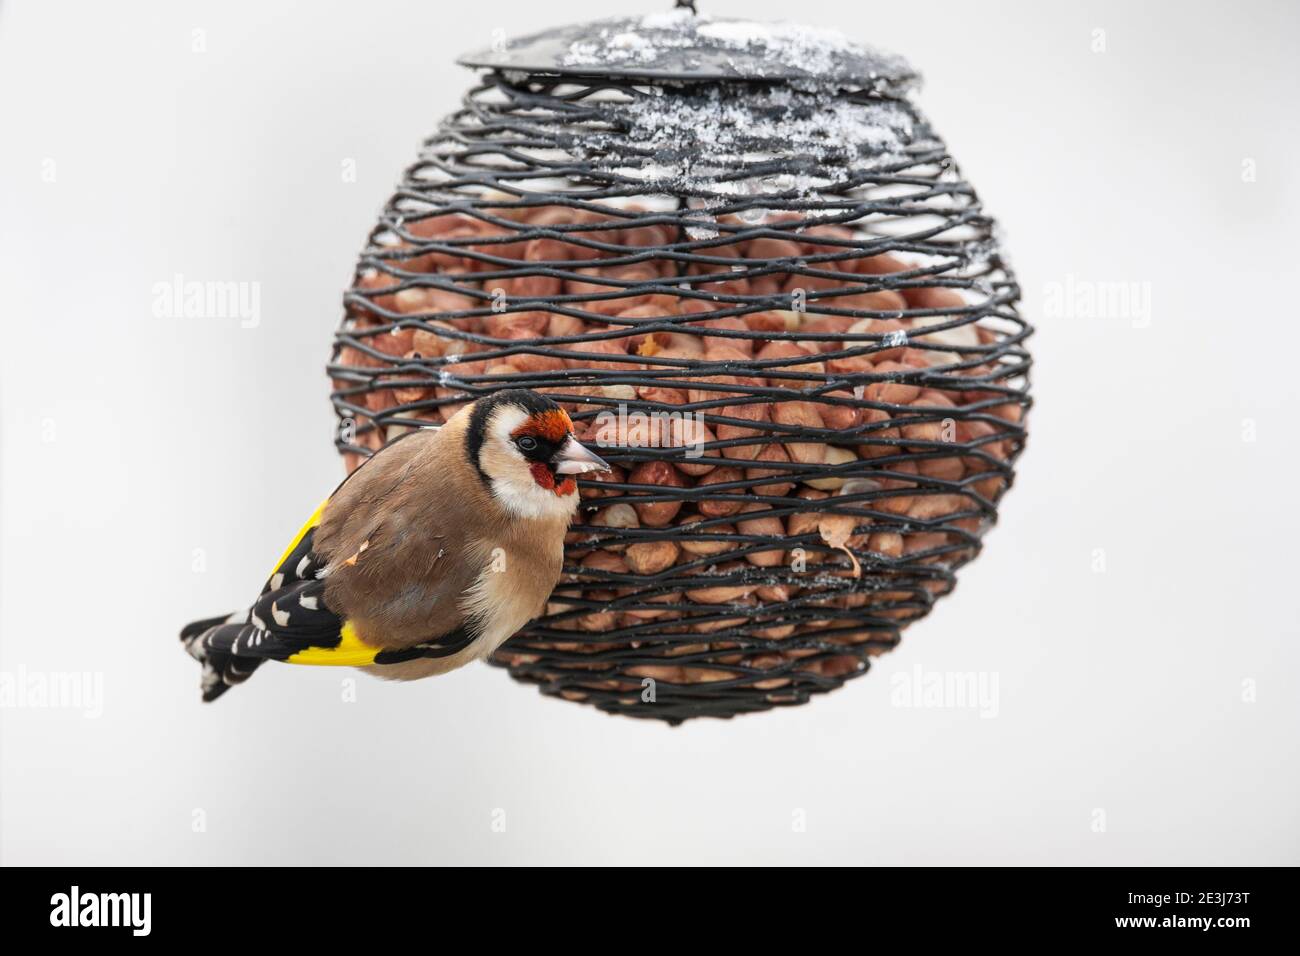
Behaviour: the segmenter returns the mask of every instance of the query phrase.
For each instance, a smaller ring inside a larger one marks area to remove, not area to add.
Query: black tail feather
[[[242,621],[231,622],[232,615],[194,621],[182,629],[180,638],[189,654],[203,665],[201,685],[203,702],[213,702],[232,686],[246,680],[263,661],[260,657],[240,656],[233,652],[238,646],[238,639],[256,632],[256,628]]]
[[[197,635],[213,627],[226,623],[230,620],[231,614],[195,621],[185,626],[180,633],[180,640],[184,642]]]

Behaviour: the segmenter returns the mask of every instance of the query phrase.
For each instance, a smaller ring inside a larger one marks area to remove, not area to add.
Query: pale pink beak
[[[555,473],[566,475],[578,475],[600,471],[607,472],[611,470],[609,465],[570,435],[552,460]]]

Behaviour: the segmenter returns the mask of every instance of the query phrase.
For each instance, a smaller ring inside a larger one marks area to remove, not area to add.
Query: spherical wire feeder
[[[957,570],[977,555],[1024,446],[1032,328],[1017,314],[1018,286],[977,196],[912,100],[918,78],[905,62],[811,27],[712,19],[679,10],[550,30],[461,59],[480,74],[458,109],[440,123],[388,203],[360,259],[328,369],[340,426],[336,444],[352,467],[403,431],[442,423],[467,401],[506,387],[544,391],[569,410],[580,436],[617,467],[608,480],[580,481],[582,506],[567,538],[564,573],[545,614],[504,645],[492,661],[545,693],[615,713],[679,723],[695,716],[725,717],[805,702],[860,674],[955,585]]]

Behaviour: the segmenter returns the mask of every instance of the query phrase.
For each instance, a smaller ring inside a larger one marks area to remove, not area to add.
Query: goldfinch
[[[347,478],[311,517],[277,562],[258,599],[246,612],[192,623],[180,632],[185,648],[203,664],[202,698],[211,701],[250,676],[265,659],[298,664],[356,666],[384,678],[415,679],[440,674],[486,656],[542,610],[561,572],[564,534],[579,504],[575,476],[610,467],[575,439],[570,417],[553,401],[528,390],[506,390],[473,402],[440,428],[410,431],[382,449]]]

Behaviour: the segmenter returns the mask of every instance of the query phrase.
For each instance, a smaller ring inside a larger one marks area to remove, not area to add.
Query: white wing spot
[[[272,615],[277,624],[281,627],[287,626],[289,622],[289,612],[279,610],[276,602],[273,602],[271,608]]]
[[[305,608],[310,610],[314,610],[318,609],[318,596],[302,594],[300,598],[300,605]]]
[[[282,587],[284,579],[284,574],[277,572],[271,576],[269,584],[271,590],[278,590]]]
[[[303,578],[310,563],[311,554],[309,554],[304,556],[297,566],[295,573],[299,579]]]

